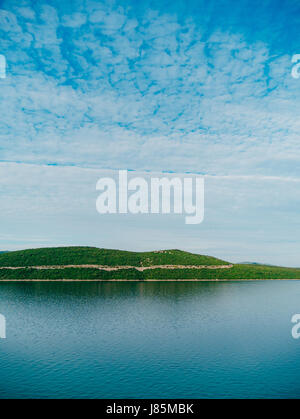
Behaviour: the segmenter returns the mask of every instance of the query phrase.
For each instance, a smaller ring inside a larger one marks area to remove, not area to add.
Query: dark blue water
[[[248,282],[244,283],[57,283],[0,284],[0,312],[7,318],[7,340],[0,340],[0,398],[64,398],[197,398],[300,397],[300,340],[294,340],[291,334],[293,314],[300,313],[300,282]]]

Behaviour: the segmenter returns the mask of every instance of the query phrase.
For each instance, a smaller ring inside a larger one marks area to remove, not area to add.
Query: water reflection
[[[189,282],[93,283],[0,283],[0,311],[7,319],[7,339],[0,342],[0,368],[1,372],[0,397],[63,397],[110,398],[167,397],[171,398],[198,397],[300,397],[299,377],[300,373],[300,344],[291,337],[291,315],[300,311],[300,282],[266,282],[244,283],[193,283]]]

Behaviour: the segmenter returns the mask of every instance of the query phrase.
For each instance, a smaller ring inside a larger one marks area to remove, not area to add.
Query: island
[[[259,280],[300,280],[300,269],[253,264],[234,264],[209,256],[194,254],[178,250],[165,250],[150,252],[134,252],[93,248],[94,247],[63,247],[59,248],[46,248],[0,253],[0,281],[236,281]]]

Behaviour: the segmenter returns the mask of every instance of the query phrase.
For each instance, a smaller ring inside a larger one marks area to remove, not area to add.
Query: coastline
[[[233,263],[226,265],[167,265],[145,266],[127,266],[129,265],[121,266],[113,266],[91,265],[62,265],[40,266],[36,266],[4,267],[0,266],[0,271],[3,270],[13,270],[11,271],[30,269],[41,271],[46,270],[52,270],[77,269],[95,269],[101,271],[112,272],[126,270],[135,270],[141,272],[158,269],[167,270],[188,269],[199,270],[208,269],[213,270],[226,269],[230,269],[234,267]]]

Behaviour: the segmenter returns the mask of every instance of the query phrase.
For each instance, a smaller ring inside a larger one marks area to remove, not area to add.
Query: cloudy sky
[[[4,250],[61,245],[85,245],[136,250],[178,248],[217,256],[233,261],[251,261],[300,266],[300,79],[292,78],[292,56],[300,53],[300,5],[298,0],[172,0],[102,0],[0,0],[0,52],[7,60],[7,78],[0,80],[0,202],[1,216],[0,249]],[[96,193],[95,186],[99,176],[116,173],[120,168],[137,171],[204,174],[206,179],[206,206],[204,223],[198,226],[186,226],[178,216],[100,216],[95,209]]]

